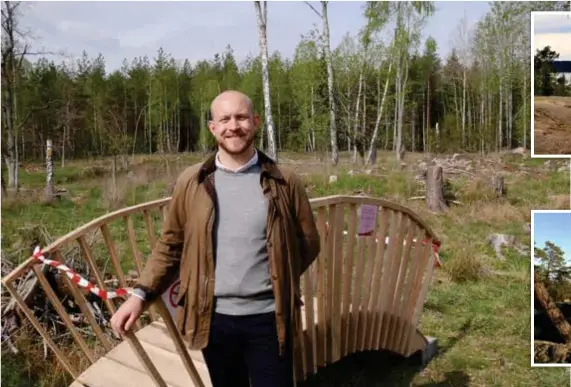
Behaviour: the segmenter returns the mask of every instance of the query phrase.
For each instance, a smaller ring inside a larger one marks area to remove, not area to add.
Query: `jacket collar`
[[[265,175],[270,177],[276,180],[284,181],[284,178],[277,165],[277,163],[264,153],[256,147],[258,157],[257,164],[261,169],[261,173],[262,177]],[[217,153],[214,153],[203,163],[198,173],[199,183],[202,183],[206,177],[215,171],[217,167],[216,164]]]

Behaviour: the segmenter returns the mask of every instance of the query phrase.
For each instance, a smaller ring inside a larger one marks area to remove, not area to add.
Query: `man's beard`
[[[239,155],[243,153],[248,150],[255,140],[255,136],[251,136],[253,137],[246,139],[243,147],[242,147],[238,150],[234,150],[230,149],[225,145],[223,141],[217,141],[217,145],[221,148],[227,153],[233,155]]]

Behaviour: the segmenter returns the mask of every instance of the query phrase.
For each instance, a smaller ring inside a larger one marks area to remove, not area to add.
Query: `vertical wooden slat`
[[[125,337],[129,345],[133,350],[139,360],[157,385],[161,387],[167,387],[167,386],[155,366],[150,359],[148,355],[132,331],[127,331]],[[105,287],[99,272],[95,266],[90,253],[86,242],[84,236],[79,236],[78,240],[82,253],[96,280],[96,283],[100,289],[105,290]],[[115,306],[108,298],[105,303],[112,314],[116,312]]]
[[[149,375],[153,380],[157,386],[162,387],[168,387],[158,370],[152,361],[136,336],[132,330],[126,332],[125,338],[131,348]]]
[[[410,233],[407,237],[403,259],[404,263],[397,281],[397,287],[400,291],[398,297],[393,301],[397,304],[396,313],[398,321],[397,328],[390,346],[395,351],[399,351],[402,345],[403,333],[407,328],[408,322],[405,317],[405,308],[410,294],[407,290],[409,287],[407,282],[411,279],[409,273],[413,270],[415,254],[413,252],[412,248],[415,243],[414,240],[418,240],[420,232],[421,231],[416,223],[413,223],[409,229]]]
[[[110,255],[110,259],[115,270],[115,272],[118,278],[120,288],[126,288],[127,286],[125,278],[120,262],[115,244],[110,234],[107,224],[103,224],[100,228],[106,245],[108,249]],[[140,320],[135,321],[135,326],[137,330],[141,328]]]
[[[72,282],[67,275],[62,275],[63,280],[65,284],[70,291],[72,295],[80,309],[82,313],[87,319],[95,334],[97,338],[102,344],[106,351],[110,351],[112,348],[112,346],[108,339],[104,334],[100,326],[95,319],[93,312],[87,304],[86,298],[84,296],[78,289],[77,285]],[[63,261],[62,257],[58,250],[51,253],[54,254],[56,260],[60,262],[64,262]]]
[[[357,345],[357,332],[359,324],[359,301],[361,296],[362,282],[365,260],[365,240],[361,237],[357,237],[357,244],[356,271],[353,279],[351,309],[351,317],[349,327],[350,331],[348,343],[348,352],[351,353],[355,352]]]
[[[343,296],[341,301],[342,307],[341,334],[342,338],[341,342],[342,356],[347,355],[348,351],[349,329],[350,315],[351,297],[355,246],[356,242],[357,226],[357,205],[352,203],[349,207],[348,238],[347,236],[345,261],[344,263]]]
[[[317,215],[317,224],[320,235],[320,242],[321,248],[319,256],[316,261],[317,283],[318,324],[317,327],[317,350],[316,354],[317,360],[317,365],[321,367],[325,366],[325,357],[327,345],[326,338],[327,322],[325,316],[325,293],[326,289],[325,285],[325,263],[327,255],[325,249],[329,234],[326,229],[326,209],[324,206],[318,208]]]
[[[128,215],[124,217],[127,233],[128,238],[136,268],[139,276],[143,270],[143,264],[140,251],[137,246],[136,240],[136,236],[133,224],[132,216]]]
[[[66,311],[45,277],[41,269],[40,270],[36,264],[32,268],[38,279],[40,285],[46,294],[51,303],[69,331],[74,340],[88,359],[91,364],[95,363],[96,359],[91,350],[88,346],[84,339],[78,332]]]
[[[96,284],[101,290],[106,290],[106,288],[99,272],[93,261],[90,251],[84,236],[78,237],[77,242],[79,243],[80,249],[84,258],[90,269],[91,274],[94,276]],[[108,299],[104,301],[111,314],[114,314],[116,311],[116,306]]]
[[[409,322],[411,317],[410,307],[409,309],[412,297],[412,293],[418,276],[418,271],[421,270],[423,255],[425,250],[422,244],[422,239],[424,235],[424,230],[422,230],[417,237],[417,241],[414,245],[414,251],[412,255],[413,256],[406,278],[404,288],[404,295],[401,308],[404,321]],[[402,336],[400,339],[399,353],[403,353],[406,348],[407,342],[409,339],[409,329],[407,328],[403,330]]]
[[[396,278],[399,270],[401,257],[400,254],[403,246],[403,242],[408,225],[408,217],[403,213],[399,211],[399,224],[396,235],[394,237],[394,243],[391,235],[391,243],[393,243],[394,248],[390,256],[390,265],[388,281],[387,306],[386,308],[388,319],[384,324],[384,328],[383,337],[381,343],[382,348],[386,348],[388,339],[392,333],[389,330],[394,323],[394,306],[393,304]]]
[[[143,263],[141,258],[141,254],[137,246],[136,241],[136,236],[133,224],[132,216],[127,215],[124,218],[126,224],[126,228],[128,237],[137,271],[139,276],[143,270]],[[158,316],[154,305],[151,305],[149,309],[152,321],[158,321]]]
[[[332,354],[332,362],[338,361],[341,357],[341,306],[342,284],[341,280],[343,272],[343,235],[345,223],[345,205],[341,203],[335,206],[334,213],[335,232],[334,235],[334,249],[332,257],[333,265],[333,279],[331,288],[333,292],[332,303]]]
[[[418,297],[415,301],[413,318],[411,320],[412,326],[417,327],[427,294],[432,278],[435,266],[434,261],[432,246],[431,247],[432,242],[431,238],[426,245],[428,252],[426,255],[426,258],[424,262],[424,270],[425,276],[420,278],[422,279],[418,281],[422,284],[420,293]]]
[[[403,323],[402,315],[403,282],[410,259],[410,254],[413,238],[416,232],[416,224],[409,219],[408,231],[404,240],[403,253],[399,255],[400,262],[399,269],[396,279],[394,289],[395,290],[392,302],[392,311],[393,319],[388,328],[389,334],[388,349],[395,351],[395,348],[398,342],[398,333]]]
[[[150,216],[150,214],[148,210],[144,210],[143,213],[144,219],[146,226],[147,233],[151,250],[154,249],[156,242],[156,236],[153,227],[152,220]]]
[[[395,247],[394,242],[398,230],[400,219],[400,213],[390,209],[390,223],[388,241],[388,247],[385,258],[381,275],[381,289],[379,293],[379,302],[378,306],[379,314],[379,319],[378,323],[379,327],[377,334],[375,347],[380,349],[380,339],[382,336],[385,329],[387,318],[387,312],[386,310],[388,302],[388,298],[389,284],[391,272],[392,255]]]
[[[314,307],[314,294],[313,289],[314,285],[312,281],[312,273],[314,264],[312,264],[310,268],[307,269],[303,276],[304,304],[306,327],[307,344],[305,350],[306,351],[305,355],[308,372],[313,374],[317,371],[316,360],[316,343]]]
[[[30,322],[52,350],[60,362],[67,371],[75,379],[80,375],[77,371],[71,364],[49,335],[41,325],[39,321],[35,318],[34,314],[25,303],[18,293],[16,289],[10,281],[6,281],[4,284],[10,293],[11,295]]]
[[[428,258],[432,258],[432,246],[427,242],[422,249],[422,257],[418,265],[415,275],[413,279],[411,297],[407,307],[407,321],[411,321],[410,330],[405,342],[405,350],[407,354],[410,349],[412,335],[415,335],[416,325],[412,323],[417,307],[416,305],[420,295],[422,286],[422,280],[427,269],[426,264],[430,261],[432,268],[429,269],[433,271],[433,260]]]
[[[204,387],[204,383],[201,378],[192,360],[184,342],[166,306],[160,297],[155,303],[157,307],[158,311],[163,318],[165,324],[174,343],[178,353],[181,358],[185,368],[193,381],[195,387]]]
[[[338,226],[335,220],[336,209],[335,209],[336,205],[330,205],[328,209],[328,225],[329,223],[328,238],[326,248],[326,258],[325,262],[326,266],[326,304],[325,315],[327,328],[326,335],[326,360],[330,365],[333,361],[333,309],[333,295],[335,286],[333,282],[334,276],[334,264],[335,260],[334,253],[336,231]]]
[[[389,211],[381,206],[380,211],[379,230],[377,234],[377,242],[375,256],[374,255],[375,265],[374,272],[371,281],[372,284],[370,301],[368,307],[370,317],[366,327],[365,337],[367,338],[365,344],[365,349],[374,349],[373,344],[377,329],[376,329],[379,318],[378,302],[379,298],[379,293],[383,268],[385,261],[385,249],[386,243],[385,241],[389,217]]]
[[[376,244],[378,217],[376,215],[375,222],[371,235],[366,237],[367,243],[366,264],[365,275],[363,279],[363,293],[360,300],[360,313],[358,331],[358,339],[357,350],[361,351],[365,349],[366,335],[366,328],[369,322],[369,311],[368,307],[371,294],[372,278],[374,267],[377,265],[375,260]],[[377,215],[378,215],[378,208],[377,210]]]

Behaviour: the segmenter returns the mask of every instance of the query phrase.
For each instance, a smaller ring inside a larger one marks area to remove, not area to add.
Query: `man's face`
[[[259,116],[253,114],[251,107],[245,98],[239,94],[230,93],[219,96],[212,106],[212,119],[209,123],[210,130],[215,137],[218,144],[221,148],[229,154],[237,155],[246,151],[253,143],[260,120]]]

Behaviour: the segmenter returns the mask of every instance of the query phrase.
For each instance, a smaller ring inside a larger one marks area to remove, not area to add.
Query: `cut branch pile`
[[[41,324],[48,332],[55,342],[62,340],[71,340],[70,333],[45,292],[41,287],[38,278],[31,269],[14,283],[19,294]],[[62,305],[67,315],[73,323],[75,328],[84,335],[96,337],[89,322],[74,298],[69,286],[74,286],[63,273],[52,267],[42,264],[42,271],[49,285]],[[27,320],[15,301],[6,289],[2,289],[2,318],[3,322],[1,331],[2,339],[2,351],[7,350],[13,353],[19,353],[17,346],[18,335],[22,328],[28,325]],[[102,327],[109,327],[110,314],[99,297],[84,289],[79,289],[85,296],[87,307],[95,318],[96,323]],[[93,281],[90,274],[89,267],[82,258],[79,247],[75,246],[61,255],[69,267],[88,280]],[[119,287],[117,277],[111,275],[104,275],[105,285],[111,288]],[[2,256],[2,276],[6,275],[14,269],[9,260]],[[130,271],[126,277],[128,287],[132,285],[138,274],[134,271]],[[110,342],[116,341],[110,329],[103,329]],[[96,241],[98,235],[94,234],[88,241],[88,245],[92,246]]]

